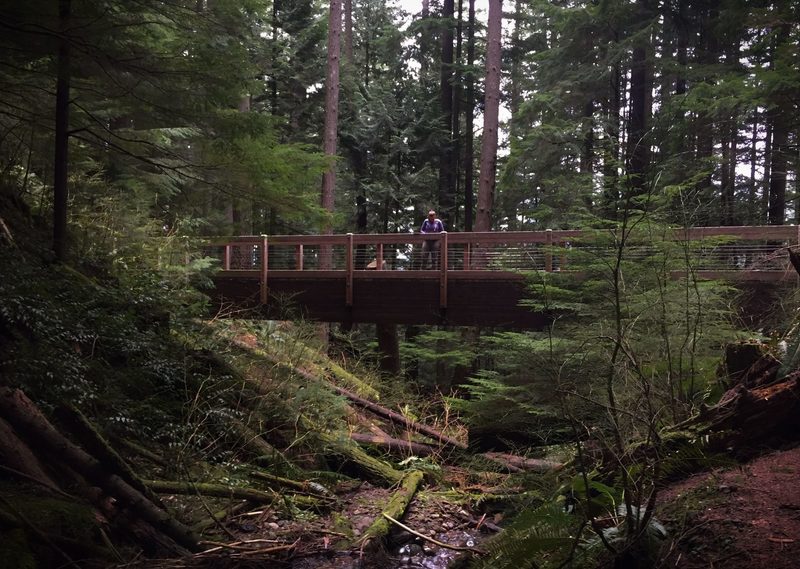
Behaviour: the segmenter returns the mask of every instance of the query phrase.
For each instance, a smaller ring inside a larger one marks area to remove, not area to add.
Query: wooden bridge
[[[526,296],[526,275],[533,271],[570,271],[577,278],[581,277],[580,264],[573,261],[577,253],[599,256],[602,246],[584,232],[548,230],[525,232],[444,233],[433,236],[416,234],[356,234],[313,236],[242,236],[219,241],[206,248],[205,254],[218,257],[222,267],[215,277],[217,307],[224,312],[234,306],[255,308],[267,319],[307,318],[319,321],[500,326],[537,329],[549,317],[519,305]],[[700,278],[753,282],[797,281],[797,274],[788,263],[787,247],[800,244],[799,226],[752,226],[744,227],[703,227],[670,230],[669,239],[690,253],[692,272]],[[626,250],[626,259],[646,258],[655,252],[655,246],[639,239]],[[438,253],[423,259],[422,242],[433,239],[438,242]]]

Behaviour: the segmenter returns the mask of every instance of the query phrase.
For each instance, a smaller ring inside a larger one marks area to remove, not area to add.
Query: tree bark
[[[649,145],[646,134],[649,111],[648,82],[649,63],[647,47],[642,39],[638,45],[634,46],[632,55],[630,93],[631,102],[628,129],[626,172],[628,176],[628,182],[629,190],[635,195],[645,193],[645,178],[649,160]],[[638,0],[637,5],[642,21],[646,18],[649,0]]]
[[[336,176],[336,167],[335,158],[337,150],[339,82],[340,42],[342,15],[342,0],[330,0],[327,65],[326,92],[323,152],[331,161],[330,166],[323,175],[321,198],[321,205],[330,215],[334,212]],[[321,268],[326,269],[330,268],[332,262],[330,247],[321,252]],[[330,219],[323,229],[323,233],[331,234],[333,230]]]
[[[475,103],[473,66],[475,58],[475,0],[469,0],[468,19],[467,62],[465,106],[464,111],[465,121],[464,180],[464,231],[469,232],[473,231],[473,217],[474,199],[473,195],[474,137],[474,117]]]
[[[378,348],[380,355],[380,369],[385,372],[395,377],[399,376],[401,371],[401,364],[397,331],[397,325],[393,324],[382,324],[380,323],[376,325],[376,332],[378,343]]]
[[[438,198],[439,204],[439,216],[445,224],[446,228],[450,231],[454,212],[455,182],[455,176],[453,154],[453,87],[452,80],[453,76],[454,50],[453,44],[454,36],[452,23],[454,15],[454,0],[444,0],[442,9],[441,52],[440,87],[440,102],[442,117],[441,125],[443,136],[440,153],[439,184]]]
[[[501,54],[502,0],[489,0],[486,67],[484,124],[481,153],[481,159],[475,231],[490,231],[491,223],[496,172],[499,114]]]

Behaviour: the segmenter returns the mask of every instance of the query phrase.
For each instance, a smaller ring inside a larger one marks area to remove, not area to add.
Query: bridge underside
[[[347,282],[341,273],[309,272],[284,276],[270,272],[268,302],[263,306],[260,302],[260,284],[257,276],[221,275],[215,277],[216,290],[214,296],[216,307],[223,314],[233,306],[253,309],[250,316],[281,320],[301,318],[326,322],[413,324],[429,324],[537,329],[546,325],[550,319],[546,314],[521,306],[520,301],[531,296],[525,289],[525,279],[520,275],[511,273],[486,275],[481,279],[463,275],[448,279],[446,292],[443,300],[436,271],[427,278],[424,271],[385,273],[379,276],[368,272],[360,273],[352,282],[352,306],[347,306]]]

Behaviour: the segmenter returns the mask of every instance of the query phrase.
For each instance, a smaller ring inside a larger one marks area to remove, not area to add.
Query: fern
[[[566,555],[573,547],[577,538],[576,532],[578,528],[577,519],[564,511],[560,504],[549,502],[537,508],[521,513],[505,531],[486,542],[487,558],[477,561],[475,567],[483,569],[520,569],[535,566],[535,554],[555,554],[559,557]]]

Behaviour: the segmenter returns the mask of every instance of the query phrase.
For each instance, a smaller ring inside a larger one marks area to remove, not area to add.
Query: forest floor
[[[462,550],[480,550],[481,544],[499,529],[494,522],[500,521],[498,517],[472,512],[463,499],[466,492],[490,487],[468,482],[466,470],[449,466],[438,481],[417,492],[403,518],[403,525],[437,542],[425,539],[399,527],[393,526],[384,547],[368,552],[359,547],[360,537],[381,513],[381,509],[391,497],[392,489],[375,487],[367,482],[347,481],[333,489],[337,496],[337,505],[325,514],[297,513],[289,514],[278,504],[241,513],[226,520],[225,525],[228,535],[220,538],[221,542],[205,541],[206,551],[182,559],[144,560],[119,566],[128,569],[156,569],[272,567],[289,567],[293,569],[387,569],[405,567],[421,569],[446,569]]]
[[[662,567],[689,569],[719,567],[730,569],[787,569],[800,567],[800,446],[790,449],[771,453],[741,465],[697,474],[666,489],[660,496],[661,510],[660,519],[666,522],[674,543]]]

